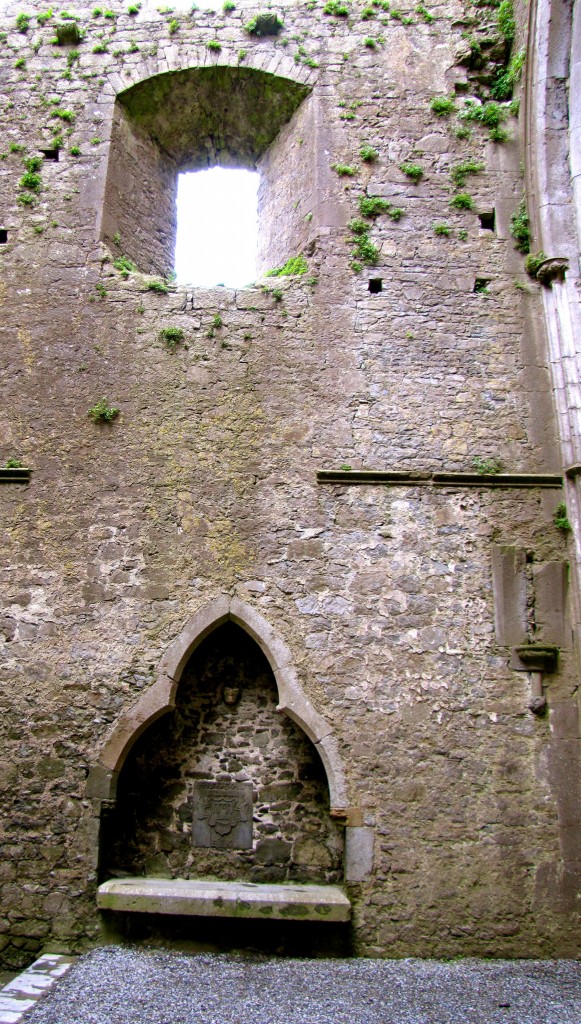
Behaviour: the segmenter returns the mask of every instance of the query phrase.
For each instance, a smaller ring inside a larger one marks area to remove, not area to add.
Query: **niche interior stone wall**
[[[277,690],[272,670],[257,644],[239,627],[229,622],[213,631],[191,656],[180,681],[175,710],[150,727],[133,747],[118,778],[116,810],[107,818],[102,839],[102,878],[128,874],[189,878],[217,877],[226,880],[242,879],[255,882],[302,881],[326,884],[343,880],[343,828],[329,817],[329,799],[325,772],[315,748],[294,722],[276,710]],[[194,781],[252,783],[253,793],[253,844],[248,850],[206,849],[192,841]],[[224,687],[241,690],[231,706],[224,699]]]

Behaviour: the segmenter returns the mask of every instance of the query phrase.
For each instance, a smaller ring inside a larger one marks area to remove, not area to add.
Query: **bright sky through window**
[[[257,220],[257,195],[259,175],[255,172],[214,167],[210,170],[180,174],[178,180],[177,209],[177,231],[175,269],[178,283],[211,286],[222,284],[232,287],[240,287],[252,283],[256,276]]]

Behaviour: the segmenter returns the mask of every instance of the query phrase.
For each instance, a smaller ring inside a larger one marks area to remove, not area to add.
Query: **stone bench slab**
[[[97,906],[102,910],[216,917],[343,922],[350,920],[351,910],[350,901],[339,887],[301,884],[257,884],[253,883],[151,878],[123,878],[108,881],[100,885],[97,891]]]

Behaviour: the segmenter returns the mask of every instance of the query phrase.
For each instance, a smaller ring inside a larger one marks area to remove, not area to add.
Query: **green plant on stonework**
[[[22,468],[23,464],[21,460],[15,457],[9,457],[5,464],[5,469],[13,469]]]
[[[517,209],[511,217],[510,226],[510,233],[515,241],[517,250],[527,255],[530,251],[531,236],[529,220],[526,208],[526,201],[522,199]]]
[[[214,329],[218,329],[222,328],[223,322],[222,318],[220,314],[215,314],[212,321],[212,326]]]
[[[27,207],[35,205],[36,199],[35,194],[28,192],[22,192],[17,195],[16,201],[19,206]]]
[[[464,109],[459,116],[461,120],[472,121],[478,122],[491,129],[498,129],[504,120],[505,121],[509,114],[509,109],[494,101],[490,101],[483,104],[479,105],[469,100]]]
[[[374,196],[360,196],[358,201],[359,211],[363,217],[374,218],[389,211],[391,206],[390,202],[382,197]]]
[[[352,251],[352,255],[356,264],[376,265],[379,260],[379,251],[369,238],[370,225],[366,224],[363,220],[356,218],[349,223],[349,228],[354,236],[354,247]]]
[[[348,17],[350,12],[349,7],[338,0],[327,0],[323,8],[323,13],[327,15],[339,17]]]
[[[373,147],[366,144],[361,146],[360,151],[360,157],[362,161],[370,163],[374,162],[378,159],[379,155],[378,151]]]
[[[103,14],[103,9],[99,7],[95,7],[92,11],[92,16],[95,18],[101,17]]]
[[[404,162],[399,165],[399,169],[415,184],[419,182],[423,176],[423,170],[420,165],[408,162]]]
[[[72,156],[77,157],[81,155],[81,150],[79,146],[75,145],[74,145],[72,146],[71,146],[69,151]]]
[[[516,27],[512,0],[502,0],[498,7],[497,16],[497,25],[500,33],[507,43],[512,44],[515,35]]]
[[[145,286],[146,290],[155,292],[157,293],[166,294],[170,291],[166,283],[158,279],[154,279],[146,282]]]
[[[568,532],[572,530],[571,524],[568,518],[566,503],[562,501],[558,503],[558,504],[554,514],[553,521],[554,525],[559,529],[565,532]]]
[[[476,473],[480,475],[494,475],[499,474],[502,470],[502,463],[500,459],[496,457],[483,457],[475,456],[472,460],[472,466]]]
[[[107,399],[104,397],[88,410],[87,414],[93,423],[109,423],[119,416],[120,411],[119,408],[110,405]]]
[[[399,221],[405,212],[405,208],[391,207],[386,211],[389,218],[395,222]]]
[[[448,117],[455,111],[456,107],[454,98],[447,96],[434,96],[430,102],[430,109],[436,116],[443,117]]]
[[[101,139],[101,138],[96,136],[91,139],[91,145],[95,146],[100,144],[102,140]]]
[[[525,270],[531,278],[536,279],[538,271],[541,265],[547,258],[545,253],[541,250],[536,253],[537,254],[529,253],[525,259]]]
[[[495,100],[504,101],[511,99],[514,86],[521,78],[526,58],[526,50],[523,48],[511,58],[507,67],[499,71],[491,88],[491,94]]]
[[[184,330],[178,327],[167,327],[161,329],[158,336],[159,340],[163,342],[169,350],[175,350],[180,342],[182,342],[184,337]]]
[[[453,129],[453,133],[456,138],[463,140],[467,140],[471,138],[473,134],[472,129],[465,125],[459,125]]]
[[[348,472],[352,471],[352,467],[350,464],[344,463],[340,465],[340,470],[344,472]]]
[[[235,10],[236,4],[231,0],[225,0],[222,9],[225,14],[229,13]]]
[[[365,7],[361,12],[360,16],[361,20],[368,20],[375,17],[376,13],[373,7]]]
[[[368,234],[370,227],[366,222],[358,218],[353,218],[348,225],[349,230],[354,234],[359,235],[364,235]]]
[[[465,184],[466,178],[470,175],[480,173],[484,168],[484,164],[477,162],[471,158],[454,165],[450,169],[450,176],[453,182],[457,187],[461,187]]]
[[[10,153],[19,153],[25,151],[25,146],[22,144],[11,142],[8,147]]]
[[[17,31],[23,34],[26,34],[29,28],[31,19],[30,16],[24,13],[19,13],[16,18],[16,22],[15,23]]]
[[[433,230],[436,235],[442,237],[448,237],[452,234],[452,229],[450,225],[444,222],[435,222],[433,225]]]
[[[509,141],[511,137],[509,132],[505,127],[500,126],[500,127],[491,128],[489,132],[489,139],[496,143],[505,143]]]
[[[253,16],[244,26],[244,30],[247,34],[260,36],[262,35],[261,22],[259,16]],[[277,15],[273,15],[271,20],[269,18],[269,33],[274,35],[283,28],[284,23]]]
[[[272,269],[266,272],[265,276],[269,277],[292,276],[297,276],[304,275],[308,269],[308,265],[304,256],[302,254],[289,258],[285,264],[281,267]]]
[[[36,17],[37,22],[41,27],[45,25],[53,16],[53,11],[51,7],[47,11],[37,14]]]
[[[102,42],[98,42],[92,49],[92,54],[100,54],[107,53],[107,46]]]
[[[180,25],[179,24],[179,20],[173,17],[168,23],[168,32],[170,36],[177,33],[179,29]],[[208,46],[210,45],[208,42]]]
[[[432,23],[435,19],[435,16],[430,13],[424,5],[418,4],[415,9],[416,13],[428,24]]]
[[[74,123],[75,119],[75,114],[70,110],[57,107],[51,114],[63,121],[70,123]]]
[[[16,69],[24,69],[26,66],[26,61],[24,58],[21,58],[17,59],[14,65],[15,70]]]
[[[76,61],[78,61],[80,57],[80,52],[75,49],[71,49],[67,55],[67,64],[70,68]]]
[[[21,189],[25,189],[31,192],[40,192],[42,181],[41,175],[33,171],[28,171],[19,179],[19,186]]]
[[[367,48],[371,49],[375,49],[376,47],[376,41],[374,38],[370,37],[366,37],[364,40],[364,46]]]
[[[210,39],[206,44],[207,48],[213,51],[219,52],[221,49],[221,45],[218,40],[214,39]]]
[[[469,193],[458,193],[449,201],[449,205],[452,209],[461,210],[473,210],[475,206],[474,198]]]
[[[42,157],[38,156],[34,156],[25,160],[25,165],[26,171],[31,173],[38,172],[42,165],[43,161]]]
[[[458,232],[458,236],[459,240],[464,241],[468,240],[468,233],[466,229],[460,229]]]
[[[134,16],[138,14],[141,8],[141,3],[132,3],[127,8],[127,14],[130,16]]]
[[[360,262],[366,265],[375,266],[379,261],[379,250],[370,240],[367,236],[356,236],[355,245],[352,254],[355,261]]]
[[[95,290],[100,298],[106,298],[107,292],[105,286],[102,282],[97,282],[95,285]]]
[[[135,272],[137,268],[133,261],[128,256],[120,256],[113,261],[113,267],[120,272],[121,276],[126,280],[131,272]]]

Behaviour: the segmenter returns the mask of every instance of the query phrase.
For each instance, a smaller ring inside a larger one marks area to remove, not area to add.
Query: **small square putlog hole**
[[[495,227],[495,210],[493,209],[482,212],[478,214],[481,229],[483,230],[494,231]]]
[[[491,279],[481,278],[476,278],[474,283],[473,292],[476,293],[481,293],[487,294]]]
[[[46,149],[40,150],[43,156],[46,161],[59,162],[59,151],[58,147],[53,149]]]
[[[0,228],[0,244],[6,244],[8,241],[8,233],[7,229],[4,228]]]
[[[369,280],[368,289],[371,294],[376,294],[382,292],[383,288],[383,282],[381,278],[374,278]]]

